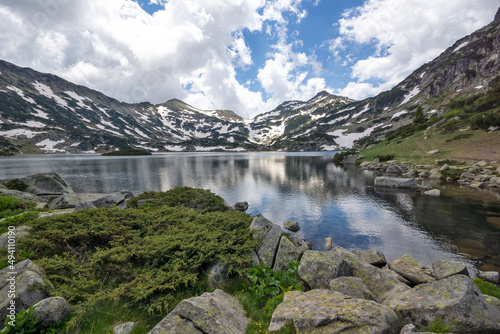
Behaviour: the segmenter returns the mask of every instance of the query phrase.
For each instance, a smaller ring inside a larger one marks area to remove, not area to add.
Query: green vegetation
[[[348,150],[338,153],[336,153],[333,158],[333,160],[334,164],[339,165],[343,164],[344,158],[350,155],[357,155],[358,153],[358,151],[354,150]]]
[[[30,209],[34,209],[36,205],[34,202],[28,201],[22,201],[14,196],[10,195],[2,195],[0,198],[0,219],[9,217],[20,214],[25,211]]]
[[[91,209],[30,221],[32,228],[29,235],[19,242],[19,248],[31,253],[30,258],[46,270],[49,280],[56,286],[52,296],[62,296],[75,307],[67,326],[71,333],[108,333],[110,326],[122,319],[124,314],[137,312],[136,316],[125,320],[139,322],[143,329],[154,326],[183,299],[192,297],[208,290],[202,269],[209,264],[218,262],[226,265],[230,273],[243,275],[246,262],[250,262],[251,252],[256,246],[249,228],[252,217],[242,212],[229,210],[223,199],[205,190],[181,187],[162,193],[146,193],[131,201],[132,208],[126,209]],[[137,200],[150,199],[138,206]],[[105,318],[103,313],[109,313],[113,315]],[[99,317],[99,328],[94,324]]]
[[[311,118],[309,115],[299,115],[289,120],[285,127],[285,128],[284,132],[287,133],[293,131],[310,122]]]
[[[248,334],[253,333],[266,332],[270,322],[272,314],[278,305],[282,302],[285,292],[295,290],[300,291],[304,291],[304,287],[297,273],[299,264],[298,260],[297,262],[290,262],[284,271],[273,271],[268,265],[254,263],[252,268],[248,268],[247,277],[250,281],[249,285],[239,291],[235,291],[234,293],[242,303],[248,315],[252,320],[247,329]],[[293,325],[289,325],[278,333],[295,333]]]
[[[424,123],[426,120],[424,116],[423,109],[421,106],[418,106],[417,111],[416,109],[415,115],[413,121],[413,123],[417,124]]]
[[[491,296],[500,299],[500,287],[488,282],[486,282],[479,278],[475,278],[474,281],[479,288],[483,294]]]
[[[391,160],[393,160],[395,158],[395,154],[387,154],[385,155],[377,155],[376,154],[375,159],[379,159],[380,162],[385,162]]]
[[[4,334],[30,334],[37,333],[37,329],[36,325],[38,321],[38,318],[34,318],[33,314],[35,310],[32,305],[27,312],[24,308],[19,311],[16,315],[14,322],[15,325],[12,325],[8,322],[12,321],[8,317],[5,321],[5,326],[1,333]]]
[[[445,324],[445,323],[442,316],[437,318],[434,321],[430,322],[428,326],[426,327],[419,327],[419,331],[422,332],[443,333],[449,332],[453,330],[454,327],[450,325]]]
[[[143,155],[152,155],[152,153],[151,152],[147,150],[137,149],[129,149],[125,150],[121,150],[109,152],[101,154],[103,156],[124,156]]]
[[[8,189],[16,190],[21,191],[25,191],[28,187],[28,185],[22,181],[18,179],[12,179],[3,184]]]

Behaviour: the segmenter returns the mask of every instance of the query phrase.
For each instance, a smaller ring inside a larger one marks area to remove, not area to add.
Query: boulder
[[[431,282],[435,280],[433,276],[431,271],[416,260],[406,254],[392,261],[388,265],[388,267],[402,276],[413,284],[421,284]]]
[[[40,173],[20,178],[17,178],[19,181],[25,183],[27,187],[25,191],[33,194],[38,196],[55,195],[59,195],[63,193],[70,193],[74,191],[72,189],[61,176],[56,173]],[[1,180],[1,183],[4,184],[13,179],[8,179],[6,180]]]
[[[8,313],[7,307],[13,299],[15,301],[16,309],[26,308],[27,309],[33,304],[48,297],[47,290],[53,290],[54,288],[50,282],[44,280],[45,276],[43,270],[30,260],[24,260],[14,265],[12,269],[9,267],[0,270],[0,323],[4,322]],[[10,298],[8,294],[12,294],[11,287],[15,286],[14,298]],[[14,271],[16,275],[9,274]],[[13,277],[16,283],[14,284]]]
[[[437,150],[432,150],[427,152],[426,155],[436,155],[440,153],[440,150],[439,150],[435,149]]]
[[[330,290],[339,292],[347,296],[354,298],[362,299],[373,300],[374,298],[372,294],[364,282],[359,278],[355,277],[343,276],[344,277],[339,277],[332,280],[329,285]]]
[[[62,321],[69,315],[71,311],[70,306],[67,302],[63,297],[49,297],[38,302],[34,305],[34,309],[33,318],[39,318],[39,323],[36,325],[44,328],[48,327],[52,324],[55,324]]]
[[[400,275],[396,272],[390,269],[384,267],[384,268],[380,269],[391,276],[395,278],[400,282],[405,284],[409,286],[411,285],[411,282],[406,279]]]
[[[300,229],[299,223],[295,221],[285,221],[284,224],[284,228],[290,231],[295,232],[299,231]]]
[[[412,324],[406,324],[402,329],[399,334],[409,334],[418,332],[416,326]]]
[[[466,333],[500,333],[500,312],[493,306],[487,302],[477,286],[469,277],[462,275],[456,275],[437,281],[419,285],[412,289],[392,296],[383,303],[396,312],[402,324],[414,324],[425,327],[440,317],[445,324],[452,325],[455,332]]]
[[[487,295],[483,295],[485,299],[488,303],[494,307],[500,312],[500,299],[497,298],[492,296]]]
[[[500,283],[500,275],[498,272],[494,271],[479,271],[477,275],[480,278],[485,281],[496,284]]]
[[[271,229],[266,235],[263,240],[257,252],[260,261],[271,267],[273,267],[277,250],[279,243],[280,239],[283,234],[281,227],[277,225],[273,225]]]
[[[416,179],[412,178],[403,178],[391,177],[381,176],[375,178],[375,182],[374,183],[375,187],[387,187],[392,188],[413,189],[419,189],[419,186]]]
[[[421,186],[422,190],[426,191],[428,190],[432,190],[432,187],[427,181],[423,180]]]
[[[273,270],[277,271],[278,270],[286,269],[287,263],[297,261],[300,259],[302,252],[285,236],[281,236],[278,249],[276,255],[274,263]]]
[[[182,333],[190,334],[213,333],[244,334],[249,321],[246,317],[245,310],[238,300],[221,290],[217,289],[211,293],[207,292],[198,297],[191,298],[184,300],[180,303],[159,323],[148,333],[152,334],[175,334]]]
[[[399,165],[395,164],[390,164],[392,165],[389,165],[386,171],[387,173],[396,174],[400,174],[404,171],[403,170]]]
[[[241,211],[243,212],[247,210],[249,206],[248,203],[249,202],[244,201],[243,202],[239,202],[235,203],[234,208],[236,210]]]
[[[408,289],[408,287],[393,277],[378,268],[364,262],[361,258],[341,247],[335,247],[331,252],[317,251],[306,251],[301,259],[298,271],[300,278],[312,289],[328,289],[330,281],[338,277],[345,276],[354,276],[362,279],[374,296],[375,300],[381,302],[394,293],[399,293]]]
[[[10,189],[8,189],[0,187],[0,196],[8,195],[13,196],[17,198],[22,201],[36,201],[34,202],[40,201],[40,198],[32,193],[26,192]]]
[[[305,240],[302,236],[296,234],[290,236],[289,239],[296,247],[298,247],[301,254],[308,250],[311,250],[312,248],[312,243]]]
[[[222,283],[226,282],[228,277],[228,271],[227,266],[224,265],[220,263],[215,263],[209,267],[207,271],[208,275],[208,280],[209,286],[214,287],[216,287]]]
[[[15,234],[15,239],[17,243],[21,238],[22,238],[28,235],[31,228],[32,227],[27,225],[23,225],[15,228],[14,232]],[[6,247],[7,247],[8,243],[9,232],[7,232],[1,235],[0,236],[0,249]]]
[[[124,191],[107,194],[83,193],[65,193],[52,200],[48,208],[52,210],[59,209],[74,208],[78,210],[89,208],[109,208],[120,205],[133,196],[132,192]]]
[[[387,261],[384,255],[376,249],[375,248],[362,252],[360,252],[360,256],[362,260],[370,264],[378,267],[382,267],[386,265]]]
[[[374,302],[361,299],[354,299],[335,291],[319,289],[306,292],[294,291],[286,292],[282,303],[277,307],[272,316],[269,328],[269,332],[279,331],[291,321],[297,333],[360,333],[395,334],[399,332],[398,320],[396,314],[390,309]]]
[[[134,322],[128,322],[126,323],[120,324],[113,327],[113,334],[131,334],[133,331],[136,325],[136,323]]]
[[[434,189],[430,190],[424,191],[424,195],[438,197],[440,196],[440,190],[436,189]]]
[[[457,274],[469,276],[468,268],[464,265],[459,263],[442,260],[436,260],[432,265],[435,276],[439,279],[443,279]]]
[[[254,239],[260,244],[264,239],[267,234],[271,229],[273,227],[273,223],[261,215],[259,213],[253,220],[250,226],[250,230],[252,231]]]

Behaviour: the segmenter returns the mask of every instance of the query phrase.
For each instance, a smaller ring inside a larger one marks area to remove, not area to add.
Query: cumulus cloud
[[[200,108],[221,108],[232,109],[243,116],[250,117],[273,106],[258,92],[253,92],[236,80],[235,68],[246,68],[253,64],[251,52],[241,31],[261,31],[264,22],[286,25],[285,13],[290,13],[298,21],[306,15],[300,5],[302,0],[230,0],[222,2],[218,0],[150,0],[148,4],[161,5],[161,9],[150,15],[141,8],[137,2],[126,0],[51,0],[35,2],[24,0],[18,0],[0,3],[0,58],[11,61],[19,65],[32,67],[38,70],[57,74],[71,81],[89,86],[106,94],[128,102],[150,101],[157,104],[171,98],[180,98]]]
[[[477,0],[473,2],[462,0],[451,1],[445,0],[435,0],[431,1],[423,0],[402,1],[396,0],[369,0],[361,6],[345,12],[343,17],[339,22],[340,38],[332,39],[329,44],[331,52],[337,57],[344,49],[353,44],[371,44],[375,51],[366,58],[358,60],[351,68],[351,76],[354,80],[350,82],[343,89],[337,90],[341,94],[358,99],[373,95],[394,86],[422,64],[433,59],[458,39],[485,25],[492,20],[498,6],[498,2],[494,0]]]

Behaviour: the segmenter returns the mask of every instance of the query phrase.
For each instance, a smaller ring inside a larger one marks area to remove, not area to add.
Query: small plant
[[[18,179],[12,179],[5,183],[4,184],[5,187],[9,189],[21,191],[25,191],[28,187],[28,185],[22,181]]]
[[[452,330],[453,330],[453,326],[445,324],[445,323],[442,316],[440,316],[433,321],[428,324],[428,326],[424,327],[419,327],[420,332],[445,333],[448,332]]]
[[[385,162],[391,160],[393,160],[395,156],[395,154],[388,154],[384,155],[379,155],[375,156],[375,160],[376,159],[378,158],[380,162]]]
[[[36,333],[37,330],[36,325],[38,321],[38,316],[36,319],[33,315],[35,310],[32,305],[27,311],[23,308],[17,313],[14,320],[11,320],[8,316],[5,322],[5,327],[0,333],[3,334],[27,334]]]
[[[479,278],[474,279],[474,281],[479,288],[483,294],[495,297],[499,299],[500,299],[500,287],[488,282],[486,282]]]

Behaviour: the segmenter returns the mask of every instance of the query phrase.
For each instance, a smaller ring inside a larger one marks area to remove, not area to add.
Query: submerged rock
[[[295,221],[285,221],[284,224],[284,228],[290,231],[295,232],[299,231],[300,229],[299,223]]]
[[[235,203],[234,208],[236,210],[241,211],[243,212],[247,210],[249,206],[248,203],[249,202],[244,201],[243,202],[239,202]]]
[[[412,178],[403,178],[391,177],[381,176],[375,178],[374,186],[377,187],[401,188],[404,189],[418,189],[420,188],[418,184],[416,179]]]
[[[398,320],[396,314],[389,308],[371,301],[360,299],[354,299],[335,291],[318,289],[306,292],[294,291],[286,292],[283,301],[274,312],[269,327],[269,331],[278,331],[292,321],[297,333],[359,333],[395,334],[399,332]]]

